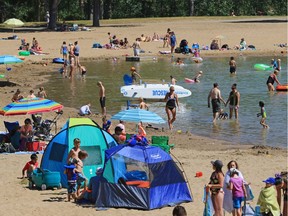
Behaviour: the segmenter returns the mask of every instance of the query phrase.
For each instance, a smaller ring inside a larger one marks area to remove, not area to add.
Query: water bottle
[[[142,80],[140,78],[140,86],[142,84]]]
[[[147,83],[145,81],[144,83],[144,87],[146,88],[147,87]]]

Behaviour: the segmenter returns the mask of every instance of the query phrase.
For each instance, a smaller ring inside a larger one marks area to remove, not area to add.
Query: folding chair
[[[18,121],[12,122],[8,122],[4,121],[5,128],[6,128],[8,133],[10,134],[14,132],[16,131],[14,130],[17,130],[19,126],[20,126]]]
[[[169,144],[169,136],[152,136],[151,139],[152,146],[156,146],[161,148],[165,151],[169,153],[172,148],[174,148],[175,144]]]
[[[139,106],[139,104],[131,104],[130,100],[127,100],[127,110],[131,109],[130,108],[130,107],[134,108],[138,108]]]

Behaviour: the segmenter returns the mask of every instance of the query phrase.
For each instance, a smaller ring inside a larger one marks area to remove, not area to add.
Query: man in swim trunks
[[[106,111],[105,100],[106,99],[105,96],[105,89],[101,81],[100,80],[97,84],[99,88],[99,95],[100,99],[99,99],[102,111],[102,115],[104,116],[106,115]]]
[[[225,102],[223,98],[221,96],[221,92],[218,87],[219,87],[218,83],[214,83],[213,86],[213,87],[209,93],[208,98],[208,108],[210,108],[210,99],[212,103],[213,115],[213,122],[215,122],[217,118],[220,111],[220,106],[221,100],[225,105]]]

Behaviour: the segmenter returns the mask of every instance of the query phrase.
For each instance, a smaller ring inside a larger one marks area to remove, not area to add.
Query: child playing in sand
[[[202,76],[203,72],[201,71],[199,71],[196,76],[195,76],[193,80],[195,81],[193,82],[198,82],[199,84],[200,80],[199,78]]]
[[[232,190],[233,204],[233,215],[237,216],[241,216],[242,215],[242,211],[241,204],[244,199],[247,195],[246,194],[246,190],[245,188],[243,179],[240,177],[238,172],[235,168],[231,168],[230,171],[230,176],[229,189]]]
[[[80,194],[80,189],[83,182],[84,182],[84,190],[86,190],[87,184],[87,178],[84,176],[83,171],[83,165],[84,167],[83,160],[84,160],[88,157],[88,153],[85,151],[79,151],[78,155],[78,159],[76,165],[75,171],[77,175],[77,189],[76,196],[78,197]]]
[[[264,107],[264,103],[263,101],[259,101],[259,105],[261,108],[260,113],[257,114],[257,117],[261,116],[260,124],[264,127],[262,128],[269,128],[269,127],[265,122],[267,117],[266,112]]]
[[[27,171],[27,178],[31,178],[31,176],[33,172],[33,170],[35,170],[38,166],[38,157],[34,152],[30,157],[31,160],[25,164],[24,168],[22,170],[22,178],[26,177],[25,176],[25,171]]]
[[[80,147],[81,142],[79,138],[76,138],[72,141],[74,142],[74,146],[70,151],[68,154],[67,160],[67,164],[70,164],[71,163],[73,159],[78,159],[78,155],[81,150]]]

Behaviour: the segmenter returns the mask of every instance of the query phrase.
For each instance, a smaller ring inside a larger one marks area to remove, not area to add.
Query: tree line
[[[1,23],[7,19],[14,17],[22,20],[26,22],[37,22],[45,20],[46,11],[49,11],[50,17],[49,28],[55,27],[57,21],[70,20],[93,20],[93,26],[99,26],[99,20],[104,19],[131,18],[161,17],[194,16],[228,16],[232,13],[238,16],[269,15],[287,15],[287,0],[140,0],[54,0],[31,0],[27,1],[19,0],[2,0],[3,4],[0,4],[0,19]]]

